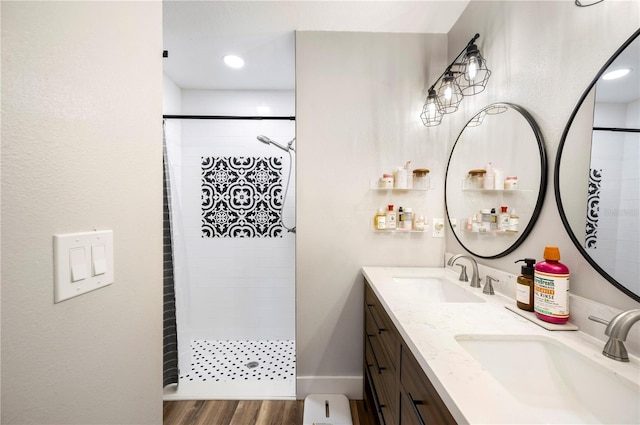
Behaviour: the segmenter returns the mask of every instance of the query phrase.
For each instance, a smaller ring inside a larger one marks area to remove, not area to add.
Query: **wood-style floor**
[[[304,404],[302,400],[292,401],[256,400],[230,401],[226,400],[197,400],[195,401],[165,401],[163,415],[165,425],[302,425]],[[371,412],[365,410],[363,400],[351,400],[350,403],[353,425],[376,425]]]

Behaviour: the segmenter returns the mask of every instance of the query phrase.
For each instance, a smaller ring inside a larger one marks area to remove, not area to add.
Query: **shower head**
[[[289,151],[290,150],[295,152],[295,151],[292,147],[292,145],[295,140],[295,138],[290,141],[287,145],[288,146],[284,146],[277,142],[263,135],[259,135],[256,139],[266,144],[271,144],[285,151]]]
[[[269,138],[263,135],[259,135],[258,137],[257,135],[257,140],[258,140],[266,144],[268,144],[272,143],[272,140]]]

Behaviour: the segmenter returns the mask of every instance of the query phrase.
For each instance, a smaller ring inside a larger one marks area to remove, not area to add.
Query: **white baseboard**
[[[359,400],[363,399],[362,390],[363,384],[363,380],[362,376],[297,376],[296,398],[299,400],[305,399],[310,394],[343,394],[348,398],[354,400]]]

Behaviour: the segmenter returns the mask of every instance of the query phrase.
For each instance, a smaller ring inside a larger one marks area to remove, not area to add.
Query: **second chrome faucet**
[[[458,254],[451,257],[450,258],[447,263],[448,266],[453,266],[457,260],[462,258],[467,259],[471,263],[472,269],[472,275],[470,283],[470,286],[476,288],[480,288],[481,284],[480,283],[481,279],[479,275],[477,262],[474,258],[468,255],[464,254]]]

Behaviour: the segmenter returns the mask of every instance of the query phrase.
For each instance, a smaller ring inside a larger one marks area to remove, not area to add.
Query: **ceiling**
[[[630,73],[624,77],[619,79],[606,81],[601,79],[597,81],[596,96],[596,102],[613,103],[629,103],[634,101],[640,99],[640,37],[638,37],[609,65],[608,70],[614,70],[624,68],[632,69]]]
[[[413,33],[448,33],[470,1],[451,0],[373,1],[171,1],[163,0],[163,36],[164,50],[168,50],[168,57],[163,60],[165,74],[180,88],[189,89],[246,90],[293,90],[295,85],[295,40],[294,31],[339,31]],[[231,52],[244,58],[245,66],[239,70],[230,69],[222,63],[222,57]]]

